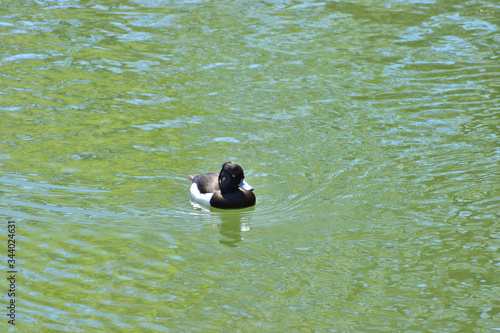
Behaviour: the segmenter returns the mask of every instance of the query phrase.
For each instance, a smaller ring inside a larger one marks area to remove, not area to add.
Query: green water
[[[500,80],[500,7],[496,1],[224,1],[65,1],[0,2],[0,228],[2,273],[0,330],[15,332],[491,332],[500,330]],[[190,202],[188,174],[217,171],[226,160],[241,163],[258,199],[254,209],[224,211],[196,206]],[[16,326],[8,324],[7,219],[16,222]]]

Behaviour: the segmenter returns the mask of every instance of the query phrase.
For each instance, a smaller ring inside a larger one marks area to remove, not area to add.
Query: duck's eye
[[[234,174],[231,175],[234,179],[235,175]]]

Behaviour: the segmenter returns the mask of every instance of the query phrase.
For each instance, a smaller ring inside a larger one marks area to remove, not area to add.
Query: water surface
[[[43,1],[0,5],[0,194],[0,211],[7,240],[7,219],[16,220],[18,282],[16,332],[347,332],[486,332],[500,330],[499,300],[500,112],[500,6],[494,1],[407,1],[314,2],[270,1],[128,1]],[[241,163],[258,199],[255,208],[235,211],[212,210],[190,203],[188,174],[217,171],[226,160]],[[0,327],[13,331],[4,316]],[[2,292],[3,305],[9,300]]]

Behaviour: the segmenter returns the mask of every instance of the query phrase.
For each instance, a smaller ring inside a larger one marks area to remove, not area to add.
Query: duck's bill
[[[255,189],[244,180],[246,179],[242,179],[238,186],[244,190],[252,191]]]

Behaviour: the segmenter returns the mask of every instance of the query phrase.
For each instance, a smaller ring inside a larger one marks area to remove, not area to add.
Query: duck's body
[[[256,199],[252,188],[245,180],[243,170],[239,164],[230,162],[226,162],[222,167],[220,173],[210,173],[199,175],[191,175],[188,177],[192,182],[190,190],[192,196],[196,201],[218,208],[228,209],[235,208],[243,208],[255,205]]]

